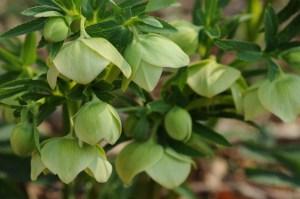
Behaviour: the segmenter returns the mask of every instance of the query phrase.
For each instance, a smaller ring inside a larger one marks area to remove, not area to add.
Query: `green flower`
[[[92,146],[84,144],[81,146],[79,145],[77,140],[73,138],[69,137],[65,137],[61,138],[54,138],[46,142],[42,148],[40,154],[34,152],[31,162],[31,178],[34,180],[44,171],[48,169],[52,173],[57,175],[64,183],[71,183],[80,172],[84,171],[93,177],[99,182],[106,182],[110,176],[112,171],[112,167],[106,159],[104,154],[102,150],[99,150],[96,146]]]
[[[285,122],[290,122],[295,121],[300,111],[300,92],[299,94],[300,88],[300,77],[295,75],[281,74],[276,79],[272,81],[266,80],[261,84],[258,90],[258,97],[263,107],[272,113],[277,116]]]
[[[75,132],[77,137],[82,141],[91,145],[95,145],[101,141],[105,139],[108,143],[113,144],[117,141],[121,134],[122,127],[121,126],[121,122],[120,118],[118,114],[112,106],[106,103],[99,100],[99,99],[95,99],[90,102],[86,103],[79,111],[75,119]]]
[[[240,71],[234,68],[224,65],[217,63],[215,59],[208,59],[200,62],[194,65],[189,68],[188,83],[192,90],[198,94],[206,97],[210,98],[227,90],[239,79],[241,75]]]
[[[69,27],[64,18],[60,17],[53,17],[55,18],[50,18],[46,23],[44,27],[43,34],[44,37],[47,41],[52,42],[58,42],[63,41],[68,37],[69,31]]]
[[[30,156],[31,154],[34,150],[36,146],[35,147],[34,134],[34,130],[32,125],[27,122],[21,122],[14,128],[11,134],[10,141],[13,152],[20,156]]]
[[[170,23],[170,24],[174,26],[177,30],[176,32],[167,34],[166,36],[173,41],[185,52],[189,55],[193,54],[197,50],[198,44],[198,30],[199,28],[190,23],[186,21],[174,21]]]
[[[165,149],[161,146],[155,143],[152,139],[146,142],[134,142],[127,145],[121,152],[118,156],[116,160],[116,169],[118,174],[122,180],[126,185],[130,184],[134,177],[140,173],[145,172],[155,181],[165,187],[171,189],[177,187],[185,181],[189,174],[191,169],[192,161],[190,158],[184,155],[180,154],[169,148]]]
[[[192,132],[192,119],[189,113],[185,109],[178,107],[173,107],[167,114],[165,118],[165,122],[164,122],[166,130],[169,136],[176,140],[182,141],[186,141],[190,139]]]
[[[128,62],[131,66],[133,71],[129,82],[132,80],[137,84],[144,89],[148,91],[152,91],[158,83],[163,71],[163,67],[176,68],[187,66],[189,63],[189,58],[175,43],[168,39],[162,36],[155,34],[146,34],[144,35],[140,35],[136,38],[133,41],[127,48],[125,52],[125,57]]]
[[[54,59],[53,62],[58,72],[68,78],[78,83],[83,84],[87,84],[91,82],[111,63],[117,66],[123,73],[128,78],[131,74],[131,68],[118,51],[110,42],[103,38],[80,38],[74,41],[67,42],[62,48]]]

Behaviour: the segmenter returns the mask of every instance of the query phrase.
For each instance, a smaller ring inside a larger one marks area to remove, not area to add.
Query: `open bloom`
[[[174,68],[178,68],[183,67],[188,65],[190,61],[188,55],[186,55],[180,47],[172,41],[162,36],[155,34],[145,34],[143,35],[138,35],[133,41],[127,48],[125,52],[125,57],[128,62],[132,68],[132,74],[129,80],[131,80],[147,91],[152,91],[158,83],[163,71],[163,67]]]
[[[112,167],[110,163],[106,160],[104,153],[98,147],[84,144],[81,147],[76,139],[67,137],[61,138],[54,138],[46,142],[42,148],[40,154],[36,153],[33,154],[31,162],[31,176],[32,180],[36,180],[37,177],[44,171],[48,170],[59,177],[64,183],[71,183],[80,172],[84,171],[93,177],[99,182],[106,182],[110,176],[112,171]]]
[[[118,51],[110,42],[103,38],[80,38],[74,41],[67,42],[58,53],[53,61],[55,68],[53,67],[50,68],[50,74],[55,74],[55,70],[59,73],[68,78],[78,83],[83,84],[87,84],[91,82],[111,63],[118,67],[127,78],[131,75],[131,68]],[[53,82],[55,75],[49,75],[53,78],[48,79],[49,82]]]

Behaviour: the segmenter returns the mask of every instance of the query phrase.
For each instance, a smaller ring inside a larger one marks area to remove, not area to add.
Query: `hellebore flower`
[[[148,91],[152,91],[158,83],[163,71],[163,67],[174,68],[178,68],[186,66],[189,64],[189,57],[181,50],[179,46],[170,40],[162,36],[155,34],[143,34],[145,35],[140,35],[136,38],[133,41],[127,48],[125,52],[125,57],[128,62],[132,68],[132,75],[128,81],[130,82],[131,80],[144,89]]]
[[[122,127],[121,126],[121,121],[119,116],[115,109],[110,105],[96,98],[90,102],[86,103],[79,111],[75,119],[75,132],[77,137],[82,141],[91,145],[95,145],[101,141],[105,139],[108,143],[113,144],[117,141],[121,134]]]
[[[140,173],[145,172],[155,181],[163,186],[171,189],[177,187],[185,181],[189,174],[191,169],[192,161],[189,157],[183,155],[176,152],[171,149],[164,149],[151,139],[146,142],[134,142],[127,145],[121,152],[118,156],[116,160],[116,169],[118,174],[122,180],[126,185],[130,184],[134,177]]]
[[[170,23],[170,24],[174,26],[177,30],[176,32],[171,32],[173,33],[166,34],[166,36],[177,44],[183,51],[189,55],[192,55],[197,50],[198,44],[198,30],[199,28],[190,23],[186,21],[174,21]]]
[[[200,62],[194,65],[189,68],[188,83],[192,90],[198,94],[206,97],[210,98],[227,90],[239,79],[241,75],[240,71],[234,68],[224,65],[217,63],[215,59],[208,59]]]
[[[274,81],[266,80],[261,84],[258,90],[258,97],[263,107],[272,113],[277,116],[285,122],[290,122],[295,121],[300,111],[300,92],[299,94],[300,88],[300,77],[295,75],[280,74]]]
[[[64,137],[60,138],[54,138],[47,141],[42,148],[40,154],[36,153],[33,154],[31,162],[31,177],[33,181],[44,171],[48,170],[59,177],[64,183],[71,183],[80,172],[84,171],[93,177],[99,182],[103,182],[107,181],[111,174],[112,170],[111,164],[107,161],[103,152],[99,150],[96,146],[92,146],[85,144],[82,146],[79,145],[77,140],[73,138],[69,137]]]
[[[126,77],[130,77],[131,73],[131,68],[118,51],[110,42],[103,38],[80,38],[74,41],[67,42],[58,53],[53,62],[55,67],[59,73],[68,78],[80,84],[87,84],[91,82],[111,63],[117,66],[123,73]]]
[[[280,54],[280,57],[286,61],[286,62],[295,67],[300,67],[300,47],[295,47],[283,52],[283,53]]]

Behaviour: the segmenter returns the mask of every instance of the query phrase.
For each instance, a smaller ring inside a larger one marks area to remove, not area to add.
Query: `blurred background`
[[[224,119],[217,122],[216,131],[221,133],[233,143],[233,147],[219,150],[215,157],[197,160],[197,167],[193,171],[187,183],[183,186],[171,192],[162,190],[152,198],[223,199],[300,199],[300,178],[293,174],[300,172],[300,123],[282,124],[277,118],[261,117],[256,122],[261,125],[263,131],[236,120]],[[76,190],[73,199],[88,198],[96,199],[105,198],[132,198],[143,199],[133,194],[138,187],[124,188],[115,176],[105,185],[96,185],[84,176],[80,176],[79,182],[70,188],[63,185],[53,176],[43,178],[36,182],[29,182],[30,170],[30,160],[18,158],[10,152],[8,140],[10,131],[14,124],[3,120],[10,114],[4,111],[0,120],[0,199],[20,199],[24,198],[35,199],[55,199],[68,198],[68,192]],[[0,0],[0,33],[28,19],[20,14],[22,10],[35,4],[33,0]],[[169,20],[185,18],[190,21],[194,0],[181,0],[181,6],[168,9],[156,14]],[[288,158],[278,159],[274,158],[267,149],[269,145],[273,148],[286,146],[291,148],[295,158],[291,162]],[[246,13],[248,0],[232,0],[224,13],[228,16],[239,13]],[[42,124],[40,131],[47,133],[54,133],[61,128],[59,114],[49,119],[47,123]],[[282,9],[288,0],[272,0],[275,10]],[[236,37],[243,37],[243,30],[239,30]],[[89,190],[88,196],[84,193]]]

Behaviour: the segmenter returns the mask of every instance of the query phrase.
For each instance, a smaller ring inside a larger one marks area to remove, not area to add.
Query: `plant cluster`
[[[0,48],[0,56],[2,60],[0,82],[0,102],[3,107],[4,118],[18,123],[11,133],[11,145],[14,152],[21,156],[31,156],[31,177],[34,181],[43,173],[54,173],[65,183],[71,183],[79,173],[85,172],[99,182],[106,182],[114,169],[106,156],[106,151],[121,143],[127,144],[116,157],[115,168],[119,176],[126,185],[130,185],[135,176],[143,172],[160,185],[172,189],[182,184],[188,177],[194,164],[193,158],[211,156],[218,147],[226,147],[231,145],[224,137],[212,130],[217,118],[235,118],[258,128],[253,120],[260,116],[271,113],[285,122],[295,121],[300,112],[300,78],[293,70],[300,65],[300,51],[299,42],[295,39],[300,31],[300,1],[292,0],[277,13],[271,5],[258,0],[249,0],[249,14],[242,14],[224,17],[224,9],[230,1],[226,0],[196,0],[193,15],[193,23],[180,20],[168,22],[150,14],[176,4],[176,0],[37,0],[38,5],[25,10],[22,14],[34,18],[30,21],[20,25],[2,34],[1,38],[6,39],[5,48]],[[58,108],[62,107],[64,134],[60,137],[42,137],[37,128],[44,121]],[[247,38],[235,39],[236,34],[243,24],[248,32]],[[15,44],[10,38],[26,34],[24,42]],[[46,48],[47,56],[37,54]],[[41,32],[41,38],[38,43],[36,31]],[[264,37],[263,45],[255,42]],[[228,62],[228,53],[234,54]]]

